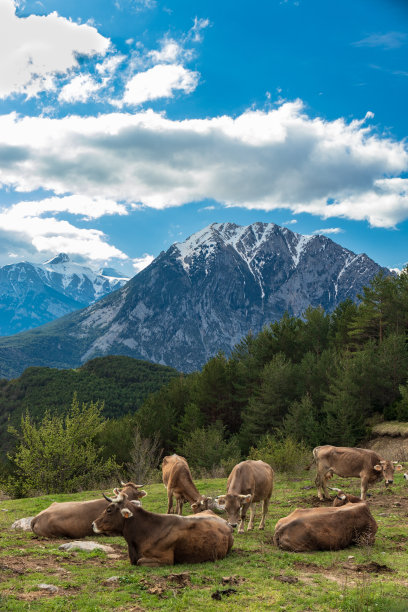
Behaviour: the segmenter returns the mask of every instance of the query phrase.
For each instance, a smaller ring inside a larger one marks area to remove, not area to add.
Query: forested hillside
[[[122,356],[110,356],[91,360],[78,369],[60,370],[54,368],[36,367],[29,368],[18,378],[12,380],[0,379],[0,449],[5,449],[8,423],[18,424],[22,414],[28,410],[34,420],[40,419],[48,409],[52,413],[65,414],[70,407],[75,392],[80,403],[99,402],[104,403],[103,416],[110,419],[116,419],[137,410],[149,394],[157,390],[171,379],[178,375],[177,371],[169,367]]]
[[[377,276],[364,291],[359,305],[347,300],[339,305],[331,315],[318,308],[309,308],[302,318],[284,316],[280,321],[267,326],[255,337],[250,334],[236,347],[229,359],[220,354],[208,361],[200,373],[170,381],[169,385],[149,397],[137,415],[143,434],[150,437],[157,431],[166,450],[176,449],[188,455],[193,440],[197,448],[200,439],[209,440],[214,432],[221,429],[225,440],[235,444],[245,456],[251,447],[260,445],[263,436],[269,432],[276,438],[290,436],[310,447],[325,443],[352,446],[362,441],[369,433],[370,425],[385,419],[408,420],[408,359],[407,340],[408,318],[408,274],[406,270],[398,277]]]

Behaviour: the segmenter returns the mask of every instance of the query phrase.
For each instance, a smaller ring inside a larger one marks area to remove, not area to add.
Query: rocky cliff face
[[[183,242],[172,245],[167,252],[163,252],[146,268],[121,289],[107,296],[92,306],[36,331],[36,335],[23,341],[25,354],[30,353],[32,344],[41,352],[41,338],[46,336],[48,359],[65,367],[73,367],[93,357],[108,354],[123,354],[165,364],[187,372],[198,368],[221,349],[228,354],[235,344],[251,330],[256,333],[266,324],[278,319],[287,311],[292,315],[301,315],[309,305],[331,311],[346,298],[356,299],[357,295],[382,268],[365,255],[356,255],[324,236],[303,236],[273,224],[256,223],[245,227],[225,223],[211,225]],[[8,338],[6,344],[0,344],[0,368],[7,351],[17,347]]]
[[[43,324],[76,310],[86,307],[101,297],[123,286],[127,279],[96,273],[87,267],[72,263],[67,254],[62,253],[43,264],[35,264],[27,262],[22,262],[5,266],[0,268],[0,336],[11,335]]]

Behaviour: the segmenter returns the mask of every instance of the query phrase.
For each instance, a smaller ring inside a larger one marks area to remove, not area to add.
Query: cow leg
[[[263,530],[265,528],[265,524],[266,516],[268,511],[268,507],[270,499],[268,498],[267,498],[263,500],[262,505],[262,518],[259,527],[260,530]]]
[[[244,533],[244,527],[246,516],[246,514],[249,504],[244,504],[241,508],[241,518],[238,530],[238,533]]]
[[[183,513],[183,505],[184,503],[183,498],[178,498],[177,502],[176,511],[177,514],[182,515]]]
[[[366,497],[368,485],[368,478],[363,478],[362,476],[361,481],[361,494],[360,496],[362,500],[366,500]]]
[[[157,557],[142,557],[137,561],[137,565],[142,566],[153,567],[157,567],[163,565],[174,565],[174,555],[173,551],[168,551]]]
[[[322,482],[321,476],[318,472],[316,475],[315,483],[317,488],[317,491],[319,500],[323,500],[325,498],[323,497]]]
[[[168,505],[167,514],[169,514],[173,513],[173,496],[172,492],[168,492]]]
[[[324,499],[332,500],[330,494],[328,490],[327,484],[327,480],[326,475],[324,475],[322,480],[323,490]]]
[[[249,523],[247,528],[248,532],[249,530],[253,530],[254,526],[254,522],[256,509],[256,503],[251,503],[250,506],[250,516]]]

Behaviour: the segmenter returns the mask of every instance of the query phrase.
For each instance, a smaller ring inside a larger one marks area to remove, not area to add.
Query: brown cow
[[[336,474],[341,477],[357,477],[361,478],[361,499],[365,501],[368,485],[384,479],[386,487],[393,483],[393,478],[394,470],[401,471],[403,466],[393,464],[397,462],[388,461],[381,458],[376,452],[366,449],[342,447],[337,447],[329,445],[317,447],[313,450],[313,455],[317,468],[316,483],[319,499],[331,499],[327,487],[327,480]]]
[[[284,550],[298,552],[321,550],[336,550],[348,547],[353,544],[373,544],[377,529],[377,525],[366,502],[350,503],[340,507],[324,507],[305,509],[297,509],[286,517],[279,520],[276,525],[274,535],[274,544]]]
[[[215,560],[224,558],[232,547],[233,541],[232,530],[222,518],[200,514],[184,517],[176,515],[161,515],[146,511],[142,507],[128,502],[126,495],[122,493],[112,500],[110,504],[100,516],[94,521],[93,526],[95,533],[106,533],[112,535],[123,535],[128,545],[129,556],[131,564],[148,566],[171,565],[178,563],[196,563]]]
[[[168,505],[167,514],[173,513],[173,494],[176,499],[176,514],[182,515],[183,505],[185,501],[189,502],[194,513],[198,513],[204,510],[208,509],[208,503],[213,499],[200,494],[193,482],[191,473],[187,462],[185,458],[174,453],[173,455],[164,457],[162,464],[163,482],[167,488],[168,500]]]
[[[87,501],[55,502],[32,519],[31,524],[31,529],[36,535],[50,538],[55,537],[82,538],[93,534],[92,523],[103,511],[110,503],[104,499],[98,499]],[[122,491],[127,494],[129,499],[137,500],[148,494],[140,488],[144,485],[139,485],[129,482],[127,483],[122,483],[123,487]],[[114,489],[115,493],[120,490]]]
[[[264,529],[266,516],[269,502],[272,493],[274,473],[270,465],[260,460],[247,460],[241,462],[234,467],[228,478],[226,495],[219,496],[216,500],[220,506],[225,506],[228,517],[228,522],[234,529],[240,520],[238,533],[244,533],[244,525],[248,507],[250,506],[250,518],[247,530],[252,530],[254,527],[255,509],[255,503],[262,501],[263,505],[262,512],[262,518],[260,522],[259,529]]]
[[[339,507],[344,505],[348,503],[359,503],[363,500],[359,497],[351,494],[344,493],[341,489],[330,487],[330,490],[336,491],[337,493],[333,500],[332,507]]]

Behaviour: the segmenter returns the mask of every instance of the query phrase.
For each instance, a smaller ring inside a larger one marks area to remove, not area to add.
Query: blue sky
[[[0,1],[0,266],[22,260],[43,261],[63,250],[74,260],[96,268],[108,264],[131,276],[166,248],[212,222],[275,222],[301,234],[324,233],[354,252],[365,252],[380,264],[400,269],[408,262],[408,150],[407,141],[408,59],[408,4],[403,0],[261,0],[250,6],[248,2],[131,0]]]

